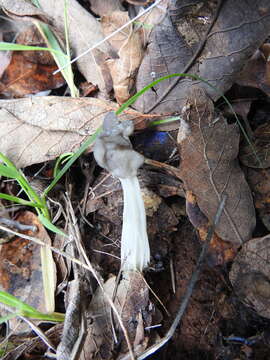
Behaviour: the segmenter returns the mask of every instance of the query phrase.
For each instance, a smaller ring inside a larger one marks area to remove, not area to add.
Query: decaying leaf
[[[197,34],[201,35],[200,40],[192,52],[187,46],[187,42],[183,42],[184,34],[178,35],[175,29],[173,34],[166,26],[162,32],[162,24],[155,27],[151,35],[151,39],[138,73],[137,84],[137,91],[152,81],[150,74],[166,75],[175,72],[180,73],[196,51],[206,39],[206,43],[196,60],[186,71],[191,74],[195,74],[211,83],[213,88],[201,82],[200,86],[204,88],[212,99],[216,100],[230,88],[248,60],[269,34],[270,28],[269,16],[270,10],[269,0],[255,1],[238,0],[236,4],[234,0],[219,1],[222,6],[214,25],[209,34],[205,35],[210,23],[206,22],[204,26],[200,23],[196,30]],[[149,91],[135,104],[135,108],[145,113],[154,106],[154,112],[160,113],[171,112],[178,112],[185,103],[187,91],[191,82],[184,79],[176,83],[177,79],[169,79],[156,85],[154,91]],[[169,54],[177,54],[178,61],[172,57],[166,57],[167,49]],[[167,64],[166,74],[161,70]],[[168,31],[169,36],[163,41]],[[185,16],[180,20],[186,22]],[[180,57],[182,63],[178,63]],[[198,11],[197,17],[201,16]],[[215,18],[213,13],[211,19]]]
[[[67,17],[69,33],[69,38],[71,47],[74,52],[73,56],[79,55],[96,44],[104,38],[102,33],[101,26],[95,17],[88,12],[75,0],[69,0],[67,10]],[[107,41],[96,48],[95,52],[90,52],[81,58],[76,62],[81,73],[83,74],[87,81],[95,85],[98,85],[99,89],[105,93],[109,93],[112,88],[112,82],[110,81],[108,69],[104,69],[104,63],[105,59],[117,57],[115,53]],[[54,25],[64,34],[64,1],[44,0],[39,0],[41,7],[53,20]]]
[[[1,245],[0,256],[0,288],[5,291],[17,297],[21,300],[34,307],[38,310],[44,313],[48,311],[43,284],[43,279],[41,265],[41,246],[25,239],[16,237],[8,243]],[[36,237],[50,245],[50,239],[46,231],[38,220],[36,215],[28,211],[24,212],[15,219],[23,224],[36,226],[38,231],[34,233],[29,230],[25,234]],[[56,279],[55,268],[53,268],[53,273],[50,274],[53,278],[56,286]],[[23,329],[29,330],[28,325]],[[54,311],[54,309],[50,309],[50,311]],[[47,257],[52,255],[47,255]]]
[[[270,250],[269,246],[270,236],[268,235],[261,238],[255,238],[249,241],[242,247],[233,264],[230,274],[230,279],[234,287],[236,293],[245,304],[251,307],[258,312],[258,315],[270,318],[270,268],[269,264],[270,256]]]
[[[121,104],[128,100],[131,95],[133,90],[134,80],[142,58],[143,52],[140,33],[134,29],[132,24],[116,34],[113,38],[109,40],[111,44],[118,53],[118,59],[109,59],[107,63],[111,73],[116,100]],[[107,36],[122,26],[130,20],[127,12],[119,11],[115,11],[111,14],[103,17],[101,22],[104,33]]]
[[[262,168],[264,169],[270,167],[270,152],[269,154],[270,146],[270,126],[268,122],[264,124],[257,127],[253,134],[254,138],[253,143],[253,148],[248,144],[241,147],[239,157],[242,163],[246,166],[254,168]]]
[[[149,292],[145,282],[141,274],[134,272],[124,276],[117,289],[114,302],[125,327],[129,335],[131,343],[134,347],[134,351],[143,351],[147,345],[148,341],[148,336],[144,331],[144,327],[149,326],[151,323],[153,309],[149,301]],[[87,336],[80,360],[100,359],[111,359],[115,358],[115,350],[118,354],[117,359],[122,355],[128,352],[124,337],[118,322],[114,315],[112,320],[112,310],[101,289],[98,288],[91,302],[90,307],[89,316],[91,320],[88,330]],[[116,284],[116,277],[111,277],[104,285],[106,293],[112,298]],[[112,329],[113,323],[119,344],[115,344]]]
[[[0,132],[1,136],[0,151],[10,158],[18,167],[24,167],[32,164],[54,159],[61,154],[77,150],[86,137],[94,133],[102,123],[103,117],[105,113],[116,109],[116,104],[111,102],[106,101],[93,98],[82,98],[78,99],[65,97],[38,97],[10,100],[0,100]],[[129,111],[130,116],[123,115],[123,119],[127,118],[134,119],[139,114],[133,111]]]
[[[65,82],[60,72],[53,76],[53,72],[58,69],[50,53],[45,51],[16,51],[12,53],[11,61],[0,79],[0,93],[10,97],[22,97],[28,94],[34,94],[41,91],[50,90],[62,86]],[[38,46],[46,46],[42,38],[35,27],[30,27],[19,34],[16,40],[17,43],[25,45]]]
[[[221,199],[226,195],[227,197],[224,211],[216,228],[216,233],[222,240],[230,242],[238,246],[250,238],[255,225],[255,213],[251,193],[237,160],[239,140],[239,130],[237,124],[228,125],[225,119],[220,115],[215,115],[213,104],[202,89],[198,88],[193,88],[190,92],[188,102],[190,109],[186,113],[185,120],[190,130],[189,134],[180,142],[181,163],[180,168],[180,176],[183,181],[187,190],[191,190],[195,196],[200,209],[207,217],[212,224]]]

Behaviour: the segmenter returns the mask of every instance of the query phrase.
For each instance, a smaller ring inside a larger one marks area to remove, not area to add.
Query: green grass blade
[[[0,302],[8,306],[13,307],[19,310],[20,311],[24,311],[30,313],[34,313],[38,311],[33,307],[29,305],[12,295],[4,291],[0,291]]]
[[[37,203],[26,200],[10,195],[2,193],[0,193],[0,198],[6,200],[17,203],[24,206],[28,206],[38,208],[42,207],[41,206],[40,204],[35,204]]]
[[[18,175],[17,171],[13,171],[15,170],[5,165],[1,164],[0,165],[0,175],[8,178],[15,179],[16,179],[17,173]]]
[[[52,322],[63,322],[65,319],[65,314],[54,312],[50,314],[47,314],[36,311],[37,312],[32,312],[22,311],[19,315],[33,319],[38,320],[40,320]]]
[[[153,121],[147,126],[150,127],[151,127],[164,124],[172,122],[179,121],[181,119],[180,116],[175,116],[177,117],[170,117],[165,119],[155,120],[157,121]]]
[[[35,24],[41,34],[46,42],[48,47],[55,50],[52,54],[56,63],[59,68],[65,67],[65,68],[61,70],[61,72],[69,87],[71,92],[71,96],[73,97],[77,97],[79,96],[79,92],[74,83],[73,78],[73,74],[71,65],[66,66],[69,60],[67,55],[63,53],[63,52],[58,42],[53,33],[50,29],[48,25],[42,23],[35,20]]]
[[[74,154],[71,158],[64,166],[59,172],[52,182],[51,183],[45,190],[42,196],[46,196],[49,192],[57,183],[60,179],[66,172],[71,166],[84,152],[91,144],[93,144],[96,138],[101,131],[101,127],[97,129],[95,133],[88,138]]]
[[[60,235],[67,237],[67,234],[66,234],[55,226],[55,225],[51,223],[49,219],[42,214],[39,214],[38,219],[39,217],[40,222],[48,229],[53,232]]]
[[[13,316],[19,315],[24,316],[35,319],[39,319],[49,321],[61,322],[64,321],[65,315],[60,313],[57,313],[45,314],[37,310],[33,307],[24,302],[12,295],[4,291],[0,291],[0,302],[8,306],[16,309],[16,313],[10,314]]]
[[[74,154],[75,153],[65,153],[61,155],[60,155],[57,160],[54,167],[53,173],[53,177],[55,178],[59,172],[60,170],[60,164],[65,162],[69,160]]]
[[[59,51],[51,48],[42,47],[25,45],[12,43],[2,42],[0,42],[0,51],[48,51],[55,54],[63,56],[64,55],[68,60],[68,57],[62,52]]]
[[[18,315],[19,315],[19,312],[14,312],[16,313],[11,313],[5,316],[1,317],[0,318],[0,325],[4,323],[9,320],[13,319],[14,318]]]

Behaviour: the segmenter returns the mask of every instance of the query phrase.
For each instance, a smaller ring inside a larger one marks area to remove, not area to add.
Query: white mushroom
[[[109,171],[120,180],[122,186],[124,203],[123,220],[121,243],[121,262],[122,270],[127,271],[142,271],[148,264],[150,260],[150,252],[146,226],[146,217],[144,204],[137,175],[137,171],[144,161],[144,156],[133,150],[129,137],[133,132],[134,129],[132,121],[126,121],[120,122],[114,112],[110,112],[104,117],[103,130],[97,139],[94,148],[94,156],[98,164]]]

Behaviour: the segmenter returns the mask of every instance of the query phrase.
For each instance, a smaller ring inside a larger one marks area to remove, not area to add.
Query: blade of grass
[[[57,183],[60,179],[66,172],[71,166],[84,152],[89,146],[93,144],[96,138],[101,131],[101,127],[96,130],[94,134],[89,137],[74,154],[59,172],[57,175],[48,187],[44,190],[43,195],[44,196],[46,196],[49,192]]]
[[[71,64],[70,63],[71,58],[70,57],[70,51],[68,37],[67,4],[65,0],[64,20],[65,30],[65,35],[67,55],[63,52],[56,37],[55,36],[48,25],[45,24],[38,21],[34,21],[34,23],[43,37],[49,49],[54,49],[52,54],[56,63],[67,83],[69,87],[72,97],[79,97],[79,92],[74,83],[74,78]],[[37,7],[41,8],[38,0],[32,0],[32,3]]]
[[[4,323],[9,320],[13,319],[14,318],[18,315],[19,315],[19,312],[14,312],[16,313],[11,313],[5,316],[1,317],[0,318],[0,325]]]
[[[40,205],[33,202],[22,199],[14,196],[2,193],[0,193],[0,198],[6,200],[14,202],[24,206],[28,206],[36,208],[40,208]]]
[[[0,42],[0,51],[48,51],[62,56],[65,55],[67,60],[69,58],[62,52],[59,51],[51,48],[41,47],[35,46],[31,46],[19,44],[3,42]]]
[[[18,315],[24,316],[35,319],[39,319],[49,321],[55,321],[59,322],[60,321],[64,321],[65,314],[57,313],[46,314],[41,312],[37,310],[33,307],[24,302],[12,295],[4,291],[0,291],[0,301],[1,303],[13,308],[17,309],[15,314]]]
[[[67,237],[67,236],[64,232],[59,229],[53,224],[49,221],[47,217],[46,217],[42,214],[41,213],[38,217],[41,223],[48,229],[53,232],[62,236]]]
[[[151,122],[148,126],[151,127],[164,124],[176,121],[179,121],[181,119],[180,116],[175,116],[177,117],[171,117],[164,119],[156,120]]]

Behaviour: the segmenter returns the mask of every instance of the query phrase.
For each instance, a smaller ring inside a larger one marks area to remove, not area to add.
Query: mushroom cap
[[[133,133],[134,129],[133,123],[129,120],[120,122],[114,112],[110,112],[105,115],[103,125],[103,129],[96,141],[94,147],[94,156],[98,164],[109,171],[115,176],[121,178],[127,178],[137,176],[137,171],[144,161],[144,157],[136,151],[132,149],[132,145],[128,137]]]

